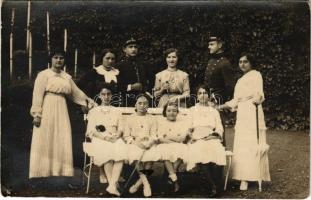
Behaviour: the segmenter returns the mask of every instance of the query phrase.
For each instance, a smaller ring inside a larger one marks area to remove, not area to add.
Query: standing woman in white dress
[[[186,156],[187,154],[187,146],[185,143],[190,133],[190,129],[191,123],[185,118],[178,117],[178,104],[174,102],[170,102],[164,106],[163,111],[163,116],[165,117],[159,119],[158,124],[159,124],[157,136],[160,144],[158,144],[157,149],[161,154],[161,158],[164,162],[165,168],[167,169],[169,176],[169,183],[174,184],[174,192],[178,192],[180,187],[178,183],[176,172],[183,160],[187,160]]]
[[[68,74],[62,70],[65,63],[65,52],[61,50],[55,50],[51,55],[51,68],[41,71],[36,78],[34,85],[32,105],[30,112],[33,118],[33,133],[30,154],[30,161],[29,178],[56,176],[74,176],[71,127],[68,112],[66,101],[66,97],[70,99],[77,104],[86,106],[86,100],[92,103],[92,99],[88,98],[76,85],[69,74]]]
[[[93,156],[94,160],[94,164],[101,167],[105,172],[109,185],[106,189],[107,192],[114,195],[120,196],[120,193],[117,188],[117,183],[119,179],[123,166],[124,160],[127,160],[127,148],[122,138],[121,121],[121,117],[122,113],[115,107],[111,106],[112,93],[109,85],[103,87],[99,95],[101,101],[101,105],[90,110],[88,117],[88,121],[87,134],[91,139],[91,150],[88,152],[90,156]]]
[[[258,152],[256,118],[256,104],[258,105],[259,141],[260,146],[264,147],[268,147],[266,140],[266,128],[263,109],[261,105],[265,99],[263,89],[263,80],[260,72],[254,69],[255,65],[253,56],[248,53],[242,53],[239,60],[239,66],[244,74],[238,81],[235,87],[233,99],[220,106],[220,109],[230,109],[237,112],[235,128],[235,133],[233,151],[232,174],[232,178],[241,181],[240,190],[247,190],[249,181],[258,181],[261,175],[261,180],[266,181],[270,181],[268,155],[265,153],[261,159],[261,166],[259,165]]]
[[[128,146],[128,154],[129,164],[141,161],[138,166],[138,170],[139,178],[135,184],[130,187],[129,192],[134,194],[143,184],[143,193],[145,197],[150,197],[152,194],[151,188],[148,179],[152,172],[152,162],[160,160],[160,154],[156,150],[155,144],[157,140],[156,133],[157,129],[157,125],[154,117],[148,114],[147,115],[148,103],[148,98],[144,95],[140,95],[137,97],[137,101],[135,105],[135,111],[137,112],[129,116],[126,121],[126,125],[124,129],[124,133],[123,137],[125,141]]]
[[[212,197],[221,191],[222,185],[222,174],[219,169],[222,166],[226,165],[226,161],[225,148],[222,144],[224,130],[222,124],[219,112],[215,108],[209,104],[209,96],[207,90],[203,86],[199,86],[197,92],[197,96],[198,102],[195,106],[191,107],[189,112],[192,124],[193,132],[192,132],[190,141],[188,145],[188,151],[187,170],[191,170],[193,168],[197,165],[199,166],[201,170],[205,172],[207,178],[212,190],[209,196]]]

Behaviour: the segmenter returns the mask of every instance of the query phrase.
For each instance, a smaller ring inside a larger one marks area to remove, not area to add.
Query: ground
[[[268,130],[268,142],[271,147],[269,152],[270,170],[272,182],[263,182],[263,191],[259,193],[257,183],[252,183],[248,191],[238,191],[239,183],[233,180],[229,180],[227,191],[222,194],[221,198],[296,198],[306,198],[309,194],[309,164],[310,160],[309,149],[309,135],[305,132],[294,132],[278,131]],[[89,194],[85,194],[85,186],[82,186],[82,177],[80,168],[76,168],[76,174],[75,178],[68,180],[71,185],[59,183],[63,180],[52,179],[48,181],[40,179],[29,182],[27,178],[20,178],[14,177],[14,182],[12,177],[6,182],[2,182],[2,194],[12,196],[27,196],[74,197],[109,197],[105,190],[106,184],[99,184],[98,175],[98,169],[94,167],[91,184],[91,188]],[[163,165],[159,164],[156,167],[156,175],[151,178],[151,183],[153,190],[153,197],[207,198],[207,189],[204,185],[205,178],[197,173],[179,173],[181,184],[181,190],[177,195],[170,192],[161,175]],[[26,164],[20,165],[16,164],[9,173],[22,174],[27,173],[22,167]],[[232,148],[233,134],[233,129],[227,129],[228,150]],[[13,163],[17,163],[22,159],[28,155],[15,154]],[[143,197],[141,189],[137,194],[133,195],[125,194],[125,197]],[[100,192],[104,192],[103,196],[100,196]]]

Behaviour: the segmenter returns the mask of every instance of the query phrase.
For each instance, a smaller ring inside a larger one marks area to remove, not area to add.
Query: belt
[[[46,90],[45,95],[53,95],[60,96],[64,97],[66,95],[62,93],[58,93],[47,91]]]

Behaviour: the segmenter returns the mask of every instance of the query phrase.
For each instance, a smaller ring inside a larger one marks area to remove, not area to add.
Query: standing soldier
[[[148,82],[146,77],[146,73],[145,64],[139,59],[137,55],[138,51],[137,43],[135,39],[131,38],[130,40],[127,40],[123,46],[123,52],[125,53],[125,57],[118,65],[120,73],[119,78],[119,89],[121,93],[123,106],[131,107],[135,106],[136,98],[140,93],[145,93],[146,91]]]
[[[235,84],[235,78],[234,71],[231,66],[231,64],[228,59],[224,55],[224,40],[218,35],[211,35],[209,38],[208,47],[210,55],[210,59],[208,60],[207,65],[205,71],[204,84],[211,94],[211,98],[215,100],[218,105],[222,104],[227,101],[232,97]],[[218,195],[222,190],[223,186],[222,188],[223,167],[215,166],[212,172],[216,185]],[[225,127],[224,125],[225,117],[222,111],[220,114],[223,127]],[[223,145],[226,146],[225,131],[223,133]]]
[[[208,47],[210,55],[210,59],[208,60],[207,65],[205,71],[204,84],[211,94],[211,98],[213,98],[218,101],[217,104],[222,104],[232,97],[235,84],[235,79],[234,70],[232,69],[230,61],[224,56],[224,40],[218,36],[211,36],[208,43]],[[222,122],[224,122],[224,114],[221,115]],[[225,136],[223,141],[225,146]]]

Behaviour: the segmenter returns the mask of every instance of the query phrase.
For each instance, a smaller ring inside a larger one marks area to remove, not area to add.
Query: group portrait
[[[249,2],[234,1],[66,1],[2,1],[1,65],[1,191],[3,196],[24,197],[172,198],[226,198],[303,199],[309,197],[310,181],[310,138],[309,134],[310,114],[310,14],[308,2],[253,1]]]

